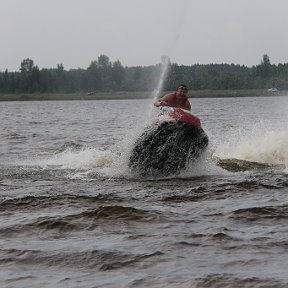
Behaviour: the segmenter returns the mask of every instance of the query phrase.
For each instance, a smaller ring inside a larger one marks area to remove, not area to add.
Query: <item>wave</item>
[[[235,219],[243,220],[248,221],[256,221],[266,219],[274,219],[278,220],[283,219],[287,219],[288,217],[288,208],[287,204],[282,206],[274,206],[254,207],[238,209],[234,211],[233,212],[231,217]]]
[[[127,254],[117,251],[107,251],[97,250],[73,252],[64,251],[60,252],[55,251],[28,250],[10,249],[1,249],[0,254],[1,258],[0,263],[2,265],[8,265],[12,263],[17,264],[22,264],[34,266],[37,265],[41,265],[45,267],[69,267],[81,269],[83,268],[96,270],[95,268],[99,271],[106,271],[120,269],[127,267],[133,267],[139,263],[151,266],[158,263],[160,258],[163,254],[162,252],[158,251],[148,254]],[[151,259],[155,258],[154,261]]]
[[[101,207],[83,212],[79,214],[72,215],[67,217],[67,219],[79,218],[98,219],[116,220],[143,221],[148,221],[157,219],[160,216],[158,215],[148,211],[131,207],[121,206],[101,206]]]
[[[237,172],[255,170],[259,170],[266,169],[273,166],[274,167],[278,167],[283,168],[283,166],[279,165],[271,165],[264,163],[257,162],[244,160],[236,159],[223,159],[215,158],[216,163],[222,168],[228,171],[233,172]]]
[[[34,165],[38,165],[44,167],[60,167],[63,169],[86,169],[100,167],[109,167],[113,161],[114,156],[115,157],[111,151],[104,151],[88,148],[81,149],[79,152],[69,148],[48,158],[44,159],[40,159],[29,162]]]
[[[287,281],[283,280],[283,282],[272,278],[264,277],[263,278],[251,276],[243,276],[243,277],[235,275],[235,273],[216,273],[196,277],[192,275],[187,276],[175,275],[168,275],[155,277],[151,276],[134,280],[127,286],[128,288],[141,287],[182,287],[205,288],[210,288],[212,287],[217,288],[221,287],[226,288],[230,287],[239,288],[248,288],[255,287],[262,288],[266,287],[273,288],[287,288]],[[238,261],[244,266],[249,266],[253,267],[254,261]]]
[[[216,156],[221,159],[237,159],[249,161],[254,162],[270,164],[288,164],[288,134],[287,130],[277,131],[260,130],[256,132],[247,133],[250,134],[243,136],[242,134],[226,137],[225,142],[220,144],[216,150],[215,155]]]
[[[203,277],[196,278],[195,282],[193,287],[197,288],[212,287],[233,287],[237,288],[260,287],[279,288],[283,288],[287,286],[286,282],[284,283],[274,279],[269,278],[263,279],[256,277],[238,277],[232,274],[210,274]],[[250,264],[242,260],[242,264],[246,266]]]
[[[161,213],[148,211],[127,206],[112,205],[108,206],[100,206],[97,208],[88,209],[84,211],[82,209],[78,212],[72,214],[70,209],[71,214],[63,215],[39,217],[34,220],[26,219],[27,223],[7,225],[7,226],[0,229],[0,237],[15,236],[22,237],[23,234],[28,235],[40,234],[49,237],[59,238],[65,235],[65,234],[85,230],[90,231],[99,227],[99,223],[105,222],[106,228],[115,230],[115,226],[120,228],[124,224],[131,221],[142,222],[156,222],[161,221],[163,217]]]
[[[99,194],[94,196],[84,195],[62,194],[56,194],[52,195],[27,195],[23,197],[19,197],[10,199],[5,199],[0,202],[0,212],[9,212],[18,210],[22,212],[42,209],[49,208],[66,205],[72,206],[73,205],[81,205],[81,207],[85,207],[86,205],[90,205],[109,203],[113,201],[121,202],[124,199],[122,199],[116,195],[110,194]]]

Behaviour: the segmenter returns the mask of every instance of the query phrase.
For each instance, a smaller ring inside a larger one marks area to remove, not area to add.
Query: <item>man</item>
[[[162,106],[166,106],[177,107],[190,111],[191,111],[191,105],[188,99],[187,95],[188,89],[186,85],[182,84],[181,84],[177,90],[176,92],[167,94],[162,97],[158,99],[154,102],[154,106],[158,107]]]

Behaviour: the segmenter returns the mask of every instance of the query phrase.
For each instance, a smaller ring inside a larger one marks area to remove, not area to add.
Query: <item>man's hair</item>
[[[181,83],[179,87],[183,87],[187,89],[188,91],[188,89],[187,85],[183,84],[182,85]]]

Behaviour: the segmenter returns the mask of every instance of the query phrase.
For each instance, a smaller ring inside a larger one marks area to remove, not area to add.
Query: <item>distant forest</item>
[[[257,89],[264,89],[274,87],[280,90],[288,90],[288,63],[275,65],[270,63],[269,56],[265,54],[262,59],[259,65],[248,67],[243,65],[227,64],[209,64],[205,65],[197,64],[189,66],[171,63],[169,57],[163,56],[159,64],[149,66],[123,67],[120,61],[111,62],[108,56],[104,55],[100,55],[97,60],[92,61],[86,69],[75,69],[65,70],[63,64],[58,64],[56,68],[48,68],[39,69],[32,59],[27,58],[21,62],[19,71],[10,73],[7,69],[0,72],[0,93],[57,93],[92,92],[133,91],[149,91],[154,90],[157,86],[161,72],[163,61],[168,61],[169,68],[163,86],[163,90],[168,91],[174,90],[180,83],[184,83],[188,86],[190,90],[198,90]]]

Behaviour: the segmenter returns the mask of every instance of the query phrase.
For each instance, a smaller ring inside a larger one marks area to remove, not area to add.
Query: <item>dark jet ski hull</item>
[[[167,175],[176,174],[186,167],[187,163],[198,158],[200,154],[204,151],[208,144],[208,137],[204,131],[192,124],[177,120],[170,121],[165,121],[149,126],[136,142],[132,151],[129,161],[129,167],[143,175]]]

